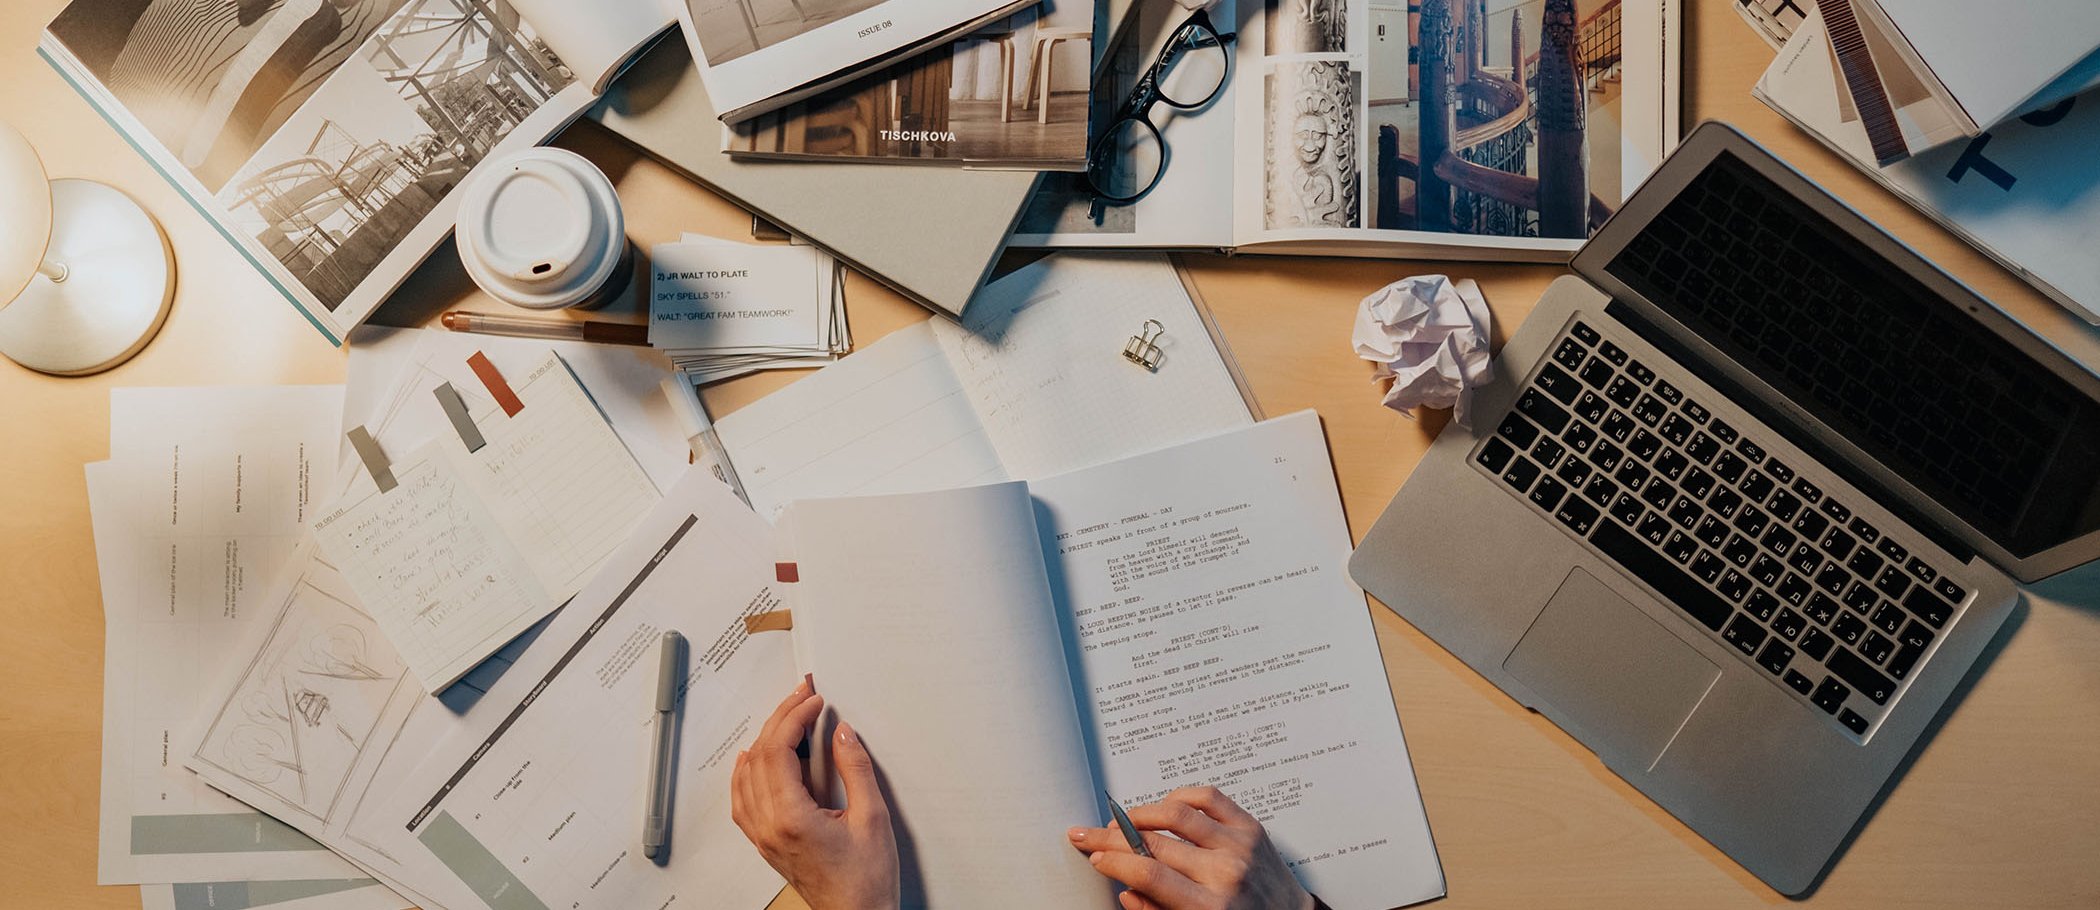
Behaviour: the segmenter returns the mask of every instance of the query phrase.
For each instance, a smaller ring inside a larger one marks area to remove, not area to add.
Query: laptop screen
[[[1722,152],[1609,261],[1606,271],[2014,555],[2024,558],[2100,528],[2100,405],[1854,239],[1733,155]]]

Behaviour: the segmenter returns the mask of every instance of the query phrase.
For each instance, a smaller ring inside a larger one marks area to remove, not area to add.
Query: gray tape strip
[[[172,886],[176,910],[244,910],[377,885],[373,879],[337,879],[251,882],[181,883]]]
[[[397,486],[389,461],[364,426],[360,425],[349,431],[347,436],[355,451],[374,481],[380,494],[388,492]]]
[[[468,411],[466,404],[451,383],[445,382],[432,391],[451,424],[469,452],[476,452],[487,443]]]
[[[148,816],[134,816],[131,820],[131,854],[136,855],[164,855],[301,851],[321,850],[325,848],[291,826],[261,813],[243,813]]]
[[[538,898],[480,842],[447,812],[440,811],[417,837],[433,854],[486,903],[491,910],[548,910],[547,906]]]

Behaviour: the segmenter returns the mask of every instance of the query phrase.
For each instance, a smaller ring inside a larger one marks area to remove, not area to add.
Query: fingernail
[[[841,744],[854,745],[859,745],[860,741],[855,730],[846,724],[841,723],[837,730],[837,739]]]
[[[1079,827],[1073,827],[1068,830],[1068,837],[1075,842],[1083,841],[1085,837],[1085,830]]]
[[[1098,865],[1105,859],[1105,854],[1101,852],[1096,852],[1088,855],[1088,861],[1094,865]]]

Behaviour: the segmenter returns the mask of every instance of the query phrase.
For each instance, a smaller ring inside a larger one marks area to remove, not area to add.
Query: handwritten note
[[[525,406],[515,417],[506,415],[482,389],[461,392],[487,444],[470,453],[456,435],[443,432],[392,466],[399,486],[383,494],[365,477],[315,525],[318,544],[343,574],[425,688],[433,693],[449,685],[498,648],[567,601],[658,498],[654,487],[560,359],[551,353],[536,369],[510,383]]]

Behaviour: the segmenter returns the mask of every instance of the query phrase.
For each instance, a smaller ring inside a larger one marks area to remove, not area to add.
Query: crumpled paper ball
[[[1452,280],[1443,274],[1403,278],[1366,297],[1361,303],[1352,338],[1357,355],[1377,365],[1376,379],[1393,379],[1382,404],[1406,414],[1416,407],[1454,408],[1453,419],[1470,428],[1468,405],[1470,390],[1493,379],[1490,339],[1491,315],[1473,279]]]

